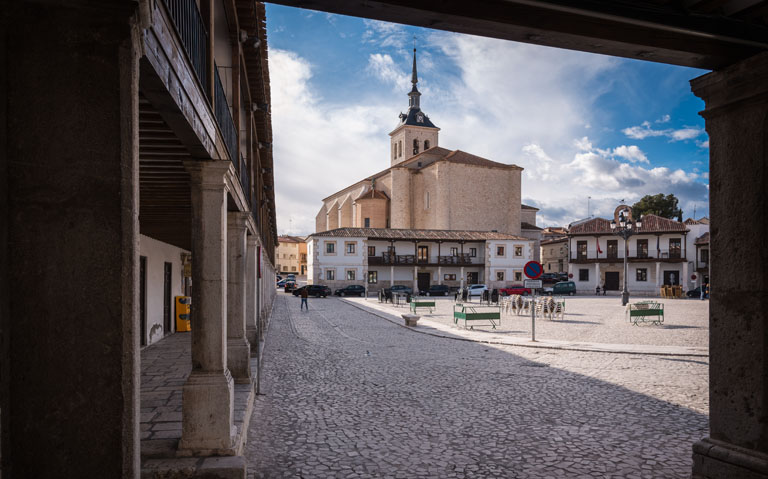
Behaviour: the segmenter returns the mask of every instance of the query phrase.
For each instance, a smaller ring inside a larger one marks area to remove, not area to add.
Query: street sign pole
[[[536,341],[535,336],[535,305],[536,291],[534,288],[532,291],[531,303],[530,306],[531,310],[532,332],[532,337],[531,341],[534,342]]]

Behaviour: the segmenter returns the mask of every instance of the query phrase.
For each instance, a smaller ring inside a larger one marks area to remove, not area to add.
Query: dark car
[[[433,284],[435,285],[430,285],[429,289],[425,291],[420,291],[420,295],[433,296],[445,296],[449,294],[451,289],[446,285],[441,285]]]
[[[338,296],[359,296],[361,297],[365,295],[365,288],[360,285],[348,285],[348,286],[335,290],[334,294]]]
[[[332,293],[331,289],[327,286],[323,285],[306,285],[301,287],[294,290],[293,293],[294,296],[299,296],[302,290],[307,289],[308,291],[308,295],[316,297],[326,297]]]
[[[296,289],[296,283],[293,281],[288,280],[284,283],[283,288],[284,288],[284,292],[288,292],[293,291]]]
[[[390,291],[391,293],[404,294],[412,294],[412,288],[404,285],[394,285],[390,288],[388,288],[384,291]]]
[[[555,283],[562,280],[560,280],[560,276],[556,273],[543,273],[539,279],[541,279],[543,283]]]
[[[700,298],[701,296],[701,287],[699,286],[694,289],[686,292],[687,297],[692,298]]]

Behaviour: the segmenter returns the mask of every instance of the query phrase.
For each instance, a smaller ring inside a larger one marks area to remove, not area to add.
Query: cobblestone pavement
[[[300,312],[298,299],[280,294],[277,299],[264,357],[263,396],[257,396],[246,449],[249,478],[296,477],[395,477],[468,477],[539,478],[566,477],[661,478],[690,477],[692,443],[707,435],[707,362],[701,358],[643,356],[494,346],[417,334],[337,299],[310,299],[310,312]]]
[[[709,331],[709,301],[685,299],[636,298],[632,301],[654,299],[664,304],[664,324],[660,326],[648,324],[637,326],[630,323],[625,315],[625,307],[621,306],[621,299],[617,297],[574,296],[566,298],[566,313],[563,320],[552,320],[536,317],[536,338],[544,339],[580,342],[669,346],[707,347]],[[484,331],[495,336],[530,337],[531,331],[530,313],[519,316],[514,313],[504,313],[500,327],[491,332],[490,326],[474,326],[475,331]],[[431,314],[428,310],[418,311],[423,318],[453,326],[453,298],[435,297],[437,309]],[[385,308],[398,315],[407,311],[406,305],[398,307],[387,303]],[[357,298],[349,298],[364,304],[379,304],[376,299],[369,297],[367,301]]]

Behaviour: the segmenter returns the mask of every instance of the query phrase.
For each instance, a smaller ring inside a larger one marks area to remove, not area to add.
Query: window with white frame
[[[469,253],[470,257],[477,257],[477,248],[469,248]]]
[[[335,270],[333,269],[330,269],[326,270],[326,280],[333,281],[331,280],[335,280]]]

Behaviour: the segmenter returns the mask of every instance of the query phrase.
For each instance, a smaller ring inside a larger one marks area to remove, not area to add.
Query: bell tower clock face
[[[424,122],[424,118],[423,114],[418,114],[416,118],[416,119],[418,123],[422,123]]]

